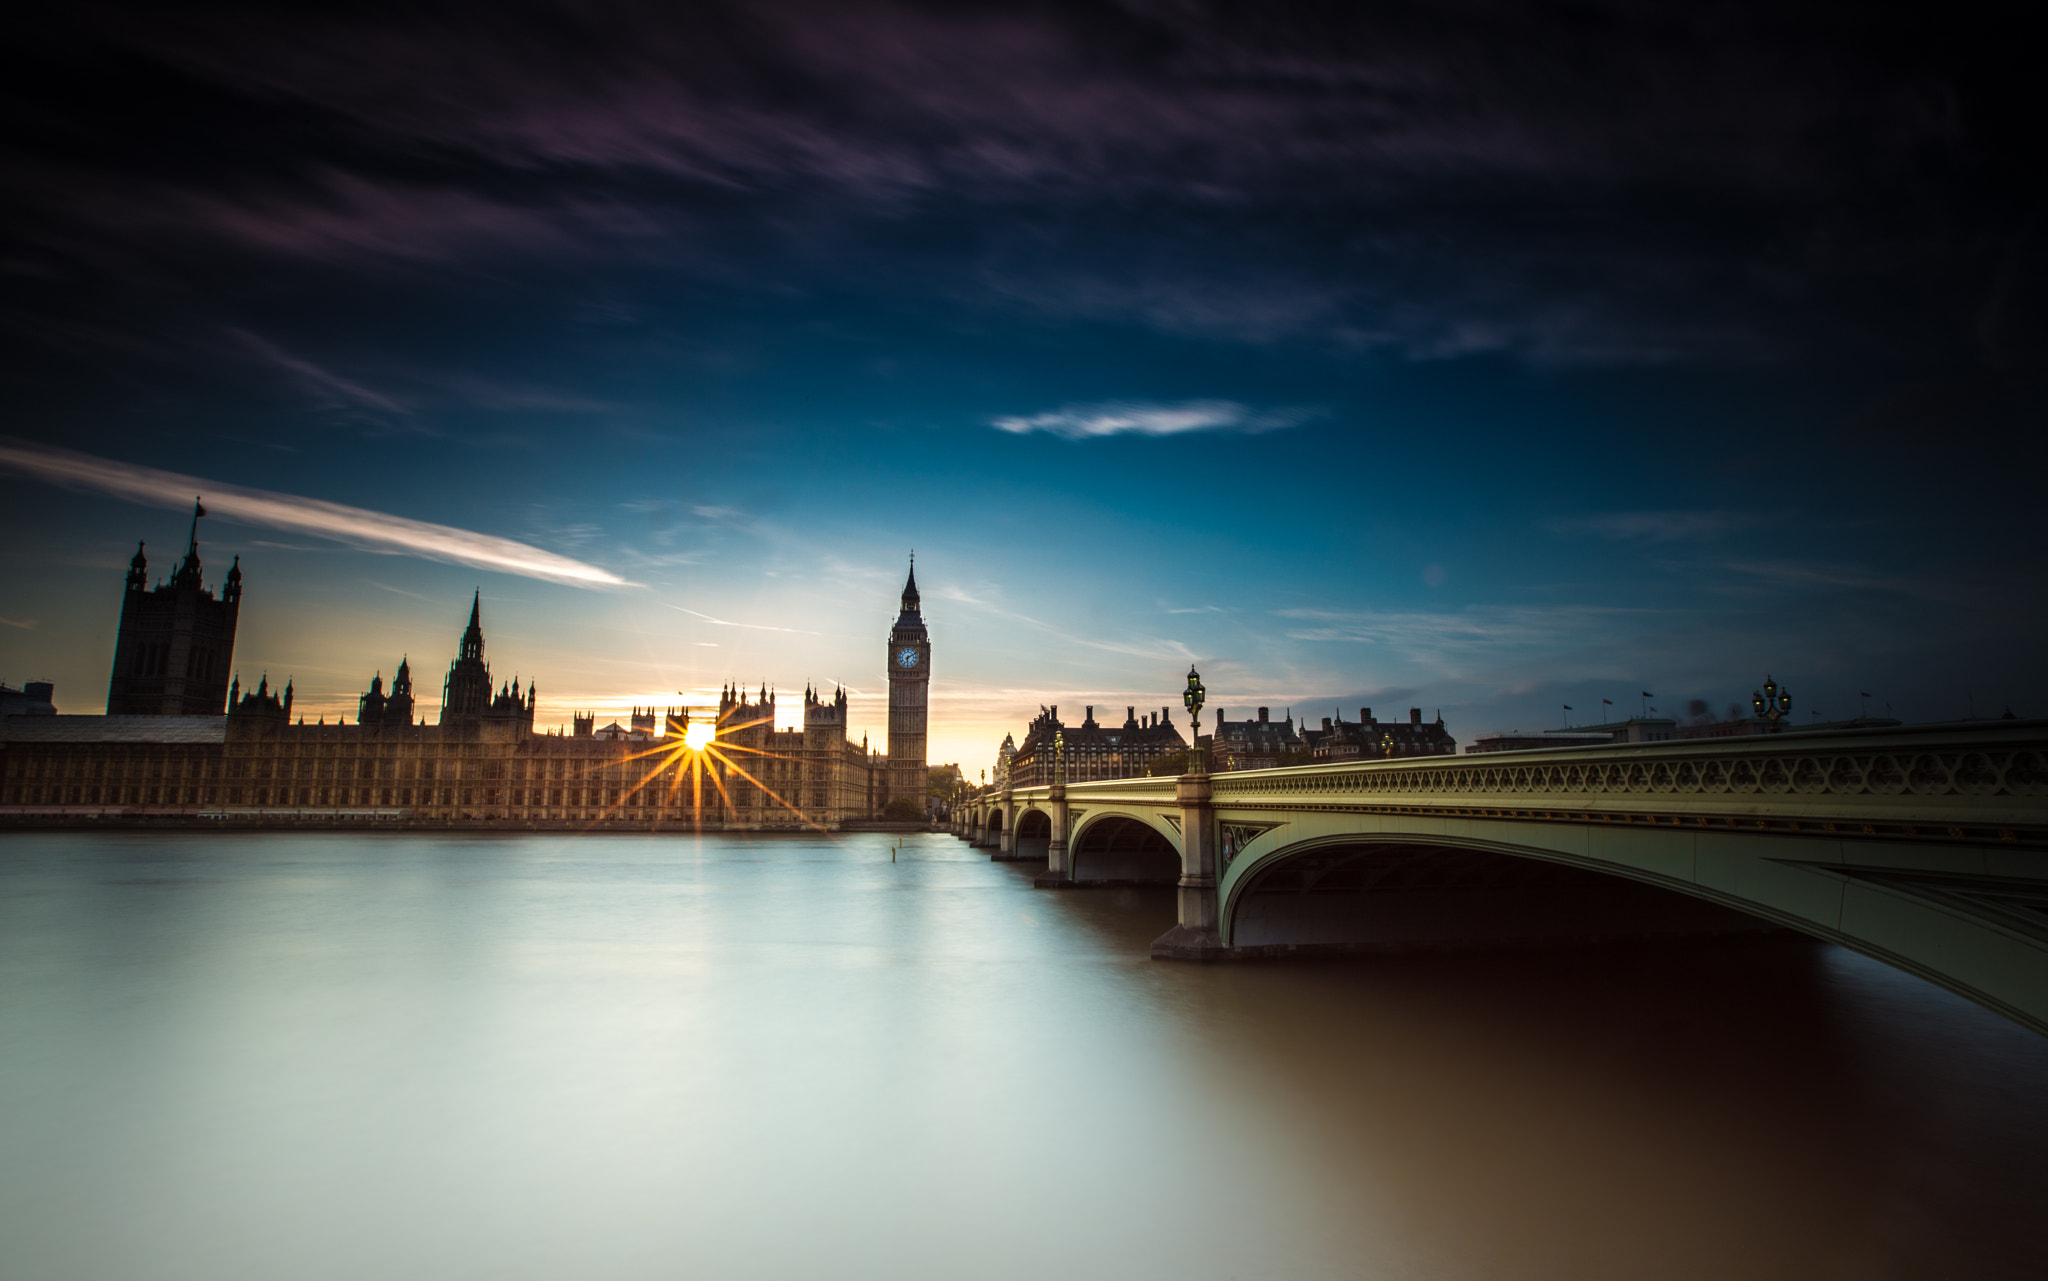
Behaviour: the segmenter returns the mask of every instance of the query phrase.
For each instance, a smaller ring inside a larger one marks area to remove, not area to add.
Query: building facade
[[[1341,717],[1323,718],[1320,730],[1304,726],[1301,737],[1314,763],[1456,754],[1456,742],[1449,734],[1440,714],[1434,722],[1424,722],[1421,708],[1409,708],[1406,721],[1383,722],[1376,719],[1369,707],[1361,709],[1360,722],[1345,722]]]
[[[1307,743],[1297,731],[1290,712],[1280,721],[1271,720],[1268,707],[1259,707],[1254,718],[1238,721],[1229,720],[1225,709],[1218,709],[1215,729],[1209,740],[1208,753],[1209,769],[1214,772],[1272,768],[1283,765],[1309,763]]]
[[[293,712],[293,688],[228,684],[210,713],[167,714],[160,709],[192,689],[142,688],[153,710],[100,716],[16,715],[0,719],[0,823],[103,825],[125,821],[210,827],[245,825],[491,827],[626,830],[829,828],[874,817],[897,783],[897,769],[915,763],[909,795],[922,799],[930,792],[924,753],[930,647],[911,580],[891,642],[891,730],[904,762],[850,740],[848,694],[805,689],[801,728],[778,730],[776,695],[726,687],[714,709],[636,709],[629,728],[599,734],[591,716],[578,714],[571,735],[533,732],[536,687],[492,680],[477,597],[446,678],[438,723],[429,725],[415,706],[409,660],[402,659],[388,691],[379,672],[358,700],[357,724],[308,724]],[[173,581],[182,618],[198,618],[196,549]],[[122,642],[153,643],[160,630],[124,610]],[[708,745],[688,746],[694,722],[716,731]],[[143,566],[139,555],[127,589],[133,602]],[[239,573],[229,578],[228,605],[239,602]]]
[[[1093,705],[1086,707],[1081,725],[1068,727],[1059,718],[1057,706],[1046,707],[1028,724],[1024,741],[1007,758],[1007,773],[999,755],[999,770],[1006,785],[1024,787],[1054,782],[1057,761],[1064,758],[1064,780],[1074,782],[1146,776],[1156,763],[1168,757],[1185,760],[1188,744],[1171,721],[1170,708],[1138,718],[1134,707],[1127,707],[1126,721],[1119,726],[1105,726],[1095,721]]]

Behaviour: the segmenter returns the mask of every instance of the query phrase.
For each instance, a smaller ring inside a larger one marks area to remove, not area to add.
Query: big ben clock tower
[[[930,640],[922,617],[918,591],[914,580],[914,557],[901,599],[901,612],[889,636],[887,666],[889,681],[888,758],[888,790],[890,799],[907,797],[923,807],[929,789],[926,756],[927,715],[930,674]]]

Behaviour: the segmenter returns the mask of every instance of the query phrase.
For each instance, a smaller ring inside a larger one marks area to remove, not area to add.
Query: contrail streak
[[[669,604],[668,607],[717,625],[756,630],[762,630],[809,635],[822,635],[822,633],[786,627],[735,622],[721,619],[681,606]]]
[[[97,490],[136,502],[179,509],[202,495],[209,513],[238,523],[309,534],[373,552],[406,554],[588,588],[633,585],[601,568],[508,539],[301,496],[228,485],[170,472],[0,437],[0,465],[61,486]]]

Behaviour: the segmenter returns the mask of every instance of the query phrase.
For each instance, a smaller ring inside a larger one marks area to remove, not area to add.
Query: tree
[[[881,816],[884,820],[897,821],[921,821],[925,816],[922,807],[915,801],[906,797],[901,797],[890,800],[884,807]]]

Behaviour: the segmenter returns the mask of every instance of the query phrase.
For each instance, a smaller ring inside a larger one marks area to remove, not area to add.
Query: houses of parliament
[[[355,723],[311,723],[293,713],[293,686],[273,687],[264,675],[249,689],[230,673],[243,584],[238,557],[215,594],[203,581],[195,512],[188,548],[169,577],[151,586],[144,548],[139,546],[128,570],[105,715],[10,715],[0,720],[0,822],[156,823],[639,830],[827,829],[879,816],[894,797],[927,807],[926,725],[931,649],[912,566],[887,643],[889,692],[887,752],[850,738],[848,694],[806,687],[799,729],[777,729],[777,694],[726,686],[715,707],[634,710],[629,725],[596,726],[594,715],[576,714],[570,734],[535,732],[536,684],[495,681],[486,658],[480,592],[473,600],[431,724],[415,692],[409,661],[402,658],[387,689],[379,672],[359,701]],[[715,721],[705,750],[685,746],[694,718]]]

